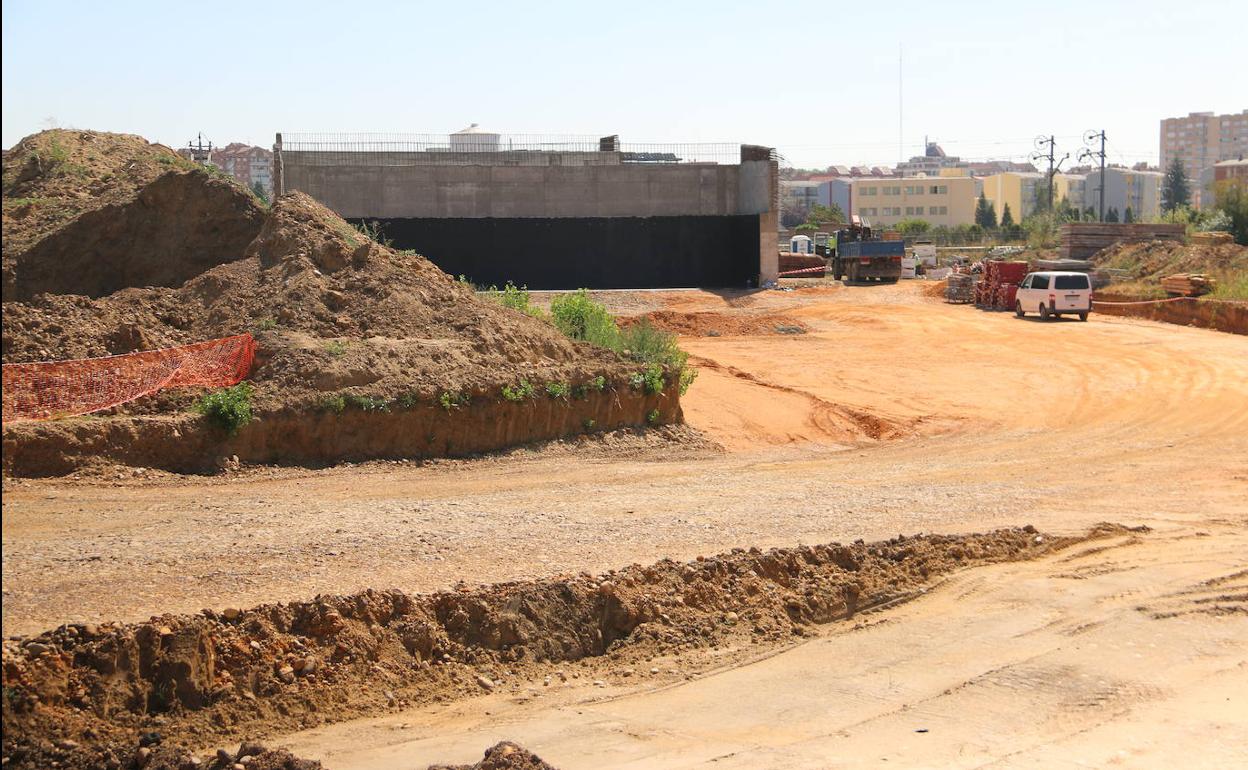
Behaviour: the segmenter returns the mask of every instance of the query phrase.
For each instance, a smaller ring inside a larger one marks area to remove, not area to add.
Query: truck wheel
[[[1025,318],[1025,312],[1021,303],[1021,301],[1016,301],[1015,313],[1018,318]]]
[[[1088,315],[1089,315],[1087,311],[1083,311],[1078,313],[1079,320],[1082,322],[1086,322],[1088,319]]]
[[[1041,320],[1046,321],[1050,320],[1051,317],[1047,306],[1042,304],[1041,304],[1039,308],[1039,313]]]

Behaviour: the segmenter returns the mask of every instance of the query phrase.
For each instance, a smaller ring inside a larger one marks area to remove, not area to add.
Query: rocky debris
[[[509,741],[502,741],[486,750],[483,759],[472,765],[446,765],[442,764],[430,765],[428,770],[556,770],[554,767],[519,745]]]
[[[963,566],[1031,557],[1082,539],[1044,536],[1027,527],[966,536],[917,535],[878,542],[745,550],[683,562],[668,560],[592,575],[585,573],[416,596],[393,590],[318,596],[312,601],[264,605],[244,610],[232,622],[209,610],[197,615],[165,615],[134,624],[67,625],[30,639],[6,640],[3,649],[5,759],[11,767],[28,766],[57,740],[77,743],[70,753],[129,760],[138,746],[159,754],[191,737],[200,744],[254,730],[297,729],[418,703],[473,696],[553,676],[562,681],[583,676],[566,664],[605,656],[603,669],[585,677],[604,686],[642,668],[657,673],[653,659],[723,644],[772,644],[810,633],[811,626],[849,617],[878,605],[916,594],[934,577]],[[1107,524],[1088,534],[1093,537],[1122,531]]]

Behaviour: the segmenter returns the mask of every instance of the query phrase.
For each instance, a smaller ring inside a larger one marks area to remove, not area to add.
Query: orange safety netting
[[[177,347],[98,358],[3,365],[3,421],[48,419],[90,413],[118,405],[168,387],[221,387],[235,385],[248,373],[254,357],[255,343],[250,333]]]

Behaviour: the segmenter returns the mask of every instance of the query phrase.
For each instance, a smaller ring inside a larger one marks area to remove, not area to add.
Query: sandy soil
[[[618,453],[573,446],[460,463],[342,467],[318,472],[260,471],[219,478],[6,482],[3,524],[3,632],[32,633],[71,620],[128,619],[392,586],[414,591],[693,556],[732,548],[879,538],[918,531],[963,532],[1023,523],[1067,533],[1104,520],[1154,527],[1141,543],[1087,555],[1083,562],[1010,565],[972,572],[866,630],[832,635],[736,673],[580,711],[525,710],[514,722],[533,731],[506,733],[560,767],[694,765],[723,757],[715,766],[819,766],[813,757],[845,756],[849,764],[892,758],[919,765],[930,749],[940,764],[1161,764],[1205,746],[1213,760],[1230,759],[1242,734],[1248,630],[1242,586],[1227,612],[1155,618],[1149,607],[1196,602],[1188,588],[1245,569],[1248,476],[1248,338],[1130,319],[1042,322],[932,301],[913,283],[889,287],[821,287],[749,295],[692,292],[645,295],[636,312],[783,314],[807,326],[806,334],[685,338],[702,371],[683,403],[689,423],[729,449],[723,454],[666,443]],[[395,767],[474,759],[494,740],[473,726],[495,722],[494,703],[477,701],[403,718],[413,726],[443,719],[439,742],[406,744],[382,763],[366,725],[333,734],[334,767]],[[299,737],[303,756],[330,756],[331,744]],[[746,687],[760,706],[707,707],[731,702]],[[589,745],[618,746],[618,753],[594,754]]]

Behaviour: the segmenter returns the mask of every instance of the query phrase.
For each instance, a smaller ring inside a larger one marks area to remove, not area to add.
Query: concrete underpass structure
[[[778,168],[772,148],[750,145],[624,145],[617,138],[541,140],[503,137],[473,128],[447,136],[357,137],[276,135],[273,183],[278,194],[299,190],[309,194],[348,220],[374,222],[397,249],[415,249],[451,275],[465,275],[478,284],[516,283],[539,289],[746,286],[777,278]]]

